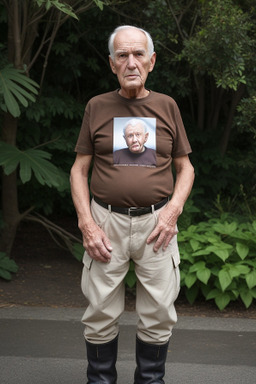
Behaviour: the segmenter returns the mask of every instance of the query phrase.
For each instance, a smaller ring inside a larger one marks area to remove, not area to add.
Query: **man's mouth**
[[[131,78],[131,79],[139,77],[139,75],[137,74],[129,74],[124,76],[127,78]]]

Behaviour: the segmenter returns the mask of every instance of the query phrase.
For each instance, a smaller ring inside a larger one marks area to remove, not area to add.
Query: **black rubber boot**
[[[135,371],[134,380],[134,384],[164,384],[163,378],[165,374],[165,364],[168,350],[169,340],[166,344],[160,345],[149,344],[144,342],[137,338],[136,341],[136,359],[137,367]]]
[[[116,384],[117,380],[116,362],[117,358],[118,340],[118,335],[116,338],[109,342],[102,344],[93,344],[87,341],[86,342],[87,353],[88,365],[87,372],[88,384]]]

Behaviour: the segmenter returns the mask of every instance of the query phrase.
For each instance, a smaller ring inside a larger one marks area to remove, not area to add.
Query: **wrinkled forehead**
[[[136,132],[144,132],[144,127],[142,123],[139,122],[134,125],[128,125],[125,130],[127,134],[129,131],[129,133]]]
[[[146,36],[142,31],[135,29],[130,28],[132,29],[127,29],[119,31],[116,35],[114,41],[114,49],[115,51],[124,50],[142,50],[147,51],[147,40]]]

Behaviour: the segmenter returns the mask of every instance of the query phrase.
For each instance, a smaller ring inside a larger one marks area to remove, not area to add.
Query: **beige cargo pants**
[[[95,221],[104,231],[110,240],[113,249],[110,263],[102,263],[91,259],[85,252],[83,260],[84,265],[81,285],[83,293],[88,300],[89,304],[82,319],[85,326],[84,336],[87,341],[98,344],[108,342],[115,338],[119,332],[118,321],[120,316],[124,310],[125,300],[124,278],[129,269],[130,260],[134,261],[137,278],[136,308],[139,318],[137,326],[137,335],[142,341],[153,344],[162,344],[168,341],[172,333],[172,329],[177,320],[174,304],[179,292],[180,286],[179,264],[180,259],[176,235],[172,240],[165,252],[161,248],[156,254],[153,250],[153,244],[147,245],[145,241],[156,225],[158,215],[162,208],[152,213],[135,217],[130,217],[126,215],[112,212],[102,207],[92,200],[91,210]]]

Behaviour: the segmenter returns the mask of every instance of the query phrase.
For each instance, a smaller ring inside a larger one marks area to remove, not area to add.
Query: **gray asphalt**
[[[83,313],[83,309],[71,308],[8,307],[0,308],[0,384],[86,384],[86,366],[85,349],[83,337],[83,327],[80,321]],[[179,317],[178,322],[174,329],[170,344],[166,367],[166,384],[199,384],[203,383],[226,384],[256,384],[256,319],[189,317]],[[119,353],[117,366],[118,374],[118,384],[132,384],[135,361],[134,353],[137,316],[134,312],[125,312],[120,321],[120,330]]]

